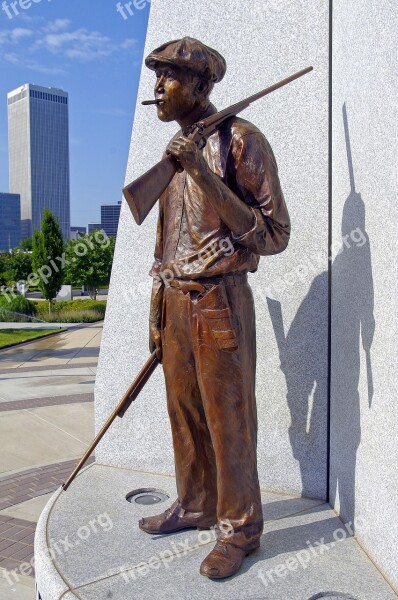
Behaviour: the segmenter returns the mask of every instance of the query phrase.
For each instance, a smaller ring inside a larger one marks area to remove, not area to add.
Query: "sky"
[[[121,198],[121,190],[123,186],[150,5],[148,0],[137,0],[130,4],[131,15],[125,9],[122,14],[117,11],[117,1],[111,0],[8,0],[5,9],[0,10],[0,192],[8,192],[7,93],[25,83],[61,88],[69,93],[69,119],[71,186],[71,226],[85,226],[90,222],[100,222],[100,204],[116,204]],[[18,14],[11,7],[12,2]]]

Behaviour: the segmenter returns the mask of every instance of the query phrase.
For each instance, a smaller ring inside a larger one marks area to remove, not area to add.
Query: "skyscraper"
[[[39,229],[44,208],[49,208],[59,220],[64,239],[69,238],[70,232],[69,146],[68,119],[68,94],[60,89],[43,87],[30,84],[26,84],[8,93],[9,154],[10,192],[20,194],[21,198],[21,229],[22,237],[30,237],[35,229]]]
[[[20,196],[17,194],[0,193],[0,251],[4,252],[19,246],[21,239]]]

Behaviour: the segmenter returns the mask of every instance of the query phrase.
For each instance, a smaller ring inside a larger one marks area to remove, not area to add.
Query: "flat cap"
[[[181,68],[189,70],[209,81],[214,82],[218,82],[222,80],[226,71],[226,61],[220,53],[196,39],[187,37],[178,40],[174,40],[166,43],[151,52],[145,59],[145,63],[148,68],[155,70],[159,64],[171,64]]]

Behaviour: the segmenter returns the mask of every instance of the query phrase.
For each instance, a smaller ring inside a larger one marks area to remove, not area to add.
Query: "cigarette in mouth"
[[[142,105],[153,105],[162,104],[163,102],[163,101],[159,99],[154,99],[156,100],[148,100],[142,101]]]

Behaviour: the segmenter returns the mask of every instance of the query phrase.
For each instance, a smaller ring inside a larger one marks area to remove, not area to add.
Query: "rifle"
[[[141,225],[161,195],[171,182],[176,172],[181,171],[181,165],[172,155],[168,155],[148,171],[123,189],[123,194],[137,224]],[[217,131],[224,121],[246,109],[250,104],[313,70],[312,65],[271,86],[241,101],[194,124],[188,137],[200,147],[204,146],[207,138]],[[145,104],[156,103],[151,101]]]
[[[136,398],[156,368],[160,361],[156,356],[156,350],[151,355],[133,382],[125,393],[123,397],[102,428],[91,443],[84,455],[65,483],[62,484],[62,489],[66,491],[100,441],[115,419],[118,417],[122,418],[132,403]]]
[[[350,184],[350,196],[354,197],[357,194],[355,184],[352,156],[348,123],[346,104],[345,102],[343,105],[343,120],[344,126],[347,155]],[[372,368],[370,349],[370,348],[365,348],[366,362],[366,367],[368,386],[368,398],[369,408],[371,408],[374,394],[374,388]],[[361,330],[363,334],[363,329],[361,326]]]

